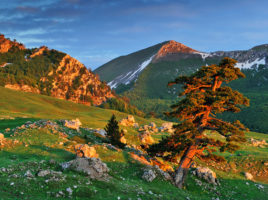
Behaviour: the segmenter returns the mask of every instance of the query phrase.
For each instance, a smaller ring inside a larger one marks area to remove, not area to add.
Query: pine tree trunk
[[[174,180],[175,184],[178,188],[182,188],[185,180],[186,180],[187,175],[190,167],[193,161],[193,159],[197,151],[197,146],[195,145],[193,145],[189,147],[183,155],[178,168],[175,173],[175,177]]]

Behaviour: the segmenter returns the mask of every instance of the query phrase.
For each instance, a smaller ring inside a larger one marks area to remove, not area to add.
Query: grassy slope
[[[33,129],[22,132],[11,138],[13,142],[15,140],[26,142],[30,144],[26,149],[24,145],[15,145],[0,152],[0,167],[6,167],[12,170],[10,173],[0,173],[0,199],[51,199],[58,191],[62,191],[67,195],[66,188],[71,187],[73,190],[73,197],[77,197],[77,199],[116,199],[119,197],[126,199],[130,198],[135,199],[139,198],[144,199],[186,199],[187,196],[191,199],[210,199],[213,197],[223,199],[253,199],[260,200],[265,199],[268,194],[267,189],[268,185],[263,184],[266,188],[260,191],[256,186],[254,182],[249,181],[245,181],[242,174],[231,171],[226,172],[215,169],[220,178],[221,186],[216,187],[203,183],[201,187],[196,184],[193,176],[189,176],[185,190],[179,190],[170,184],[158,178],[151,183],[146,182],[141,179],[142,171],[143,166],[135,162],[131,159],[126,151],[112,151],[98,144],[94,144],[102,160],[106,162],[111,169],[111,174],[112,178],[109,182],[91,181],[82,174],[76,173],[69,171],[63,173],[66,177],[66,181],[45,183],[46,178],[39,177],[29,180],[22,177],[28,168],[34,173],[38,172],[38,168],[58,170],[57,164],[51,164],[47,161],[53,158],[57,162],[67,161],[74,158],[74,154],[64,146],[58,144],[65,141],[63,138],[56,134],[51,133],[48,129],[43,129],[37,130]],[[0,87],[1,96],[0,99],[0,113],[1,117],[19,117],[26,116],[33,119],[27,119],[21,118],[0,120],[0,133],[7,127],[12,128],[20,125],[29,120],[36,120],[37,118],[58,119],[71,119],[77,117],[80,119],[85,127],[103,127],[106,123],[112,113],[115,113],[119,119],[127,115],[119,112],[81,105],[40,95],[19,92],[6,89]],[[237,159],[238,167],[246,157],[251,157],[257,161],[267,159],[267,148],[255,148],[243,145],[239,152],[235,155],[227,153],[224,156],[230,161]],[[137,137],[137,132],[132,128],[128,128],[127,140],[136,143]],[[249,133],[247,137],[251,137],[268,140],[268,136],[257,133]],[[152,119],[148,120],[136,117],[140,124],[148,124]],[[93,137],[90,132],[82,131],[82,135],[87,135]],[[158,125],[163,121],[153,119]],[[160,138],[160,135],[154,135],[154,138]],[[16,173],[20,178],[12,177]],[[235,156],[240,152],[241,156]],[[51,196],[48,192],[52,192]],[[79,187],[74,188],[75,185]]]
[[[17,91],[15,91],[1,87],[0,88],[0,118],[19,117],[24,117],[42,119],[73,119],[78,117],[85,126],[89,126],[93,128],[102,128],[106,125],[107,121],[113,113],[120,119],[127,116],[127,114],[123,113],[113,110],[104,109],[95,107],[91,107],[80,104],[78,104],[68,101],[57,99],[47,96],[43,95],[39,95]],[[136,121],[141,124],[149,123],[151,119],[147,119],[141,118],[136,116]],[[162,120],[153,119],[159,124],[162,123]]]
[[[132,53],[128,55],[119,57],[101,66],[95,70],[93,72],[99,74],[101,80],[105,80],[107,82],[111,81],[117,77],[118,76],[126,73],[132,70],[133,70],[140,64],[158,51],[166,42],[161,43],[148,48]]]

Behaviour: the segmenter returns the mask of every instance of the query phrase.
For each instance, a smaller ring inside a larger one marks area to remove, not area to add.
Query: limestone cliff
[[[62,99],[66,99],[74,102],[86,104],[91,105],[91,104],[96,105],[100,105],[101,103],[114,96],[111,91],[110,87],[106,85],[106,83],[100,81],[98,76],[97,76],[90,71],[81,63],[77,60],[68,55],[66,55],[62,60],[59,65],[57,69],[49,72],[48,77],[42,77],[41,80],[43,82],[47,82],[50,80],[52,80],[51,88],[44,88],[44,90],[50,89],[51,96]]]

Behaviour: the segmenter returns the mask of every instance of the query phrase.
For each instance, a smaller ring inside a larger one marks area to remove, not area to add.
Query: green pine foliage
[[[107,136],[109,139],[112,145],[116,146],[120,148],[124,148],[125,144],[123,144],[120,140],[124,135],[123,131],[121,130],[120,132],[118,122],[116,119],[115,115],[113,114],[105,128],[106,133],[107,131]]]
[[[178,119],[181,122],[174,126],[175,130],[175,134],[162,139],[159,143],[151,145],[147,152],[153,156],[160,155],[165,158],[170,160],[179,156],[186,157],[190,147],[195,147],[196,153],[202,155],[203,151],[206,150],[210,152],[215,150],[210,147],[216,147],[221,151],[228,151],[232,152],[238,148],[237,142],[245,142],[244,132],[246,129],[239,121],[231,122],[224,121],[215,117],[217,113],[230,112],[239,112],[243,106],[249,106],[249,100],[240,93],[227,86],[222,86],[222,83],[226,83],[245,76],[240,70],[241,69],[235,67],[236,61],[230,58],[224,58],[219,65],[202,66],[197,72],[189,76],[180,76],[168,85],[179,84],[183,85],[183,90],[179,95],[184,98],[172,106],[172,111],[167,113],[167,115]],[[223,137],[225,138],[225,141],[212,139],[206,136],[205,132],[206,130],[216,131]]]
[[[126,113],[143,117],[145,116],[145,114],[134,106],[130,105],[128,99],[126,98],[117,96],[116,98],[111,98],[107,100],[107,101],[100,105],[101,108],[117,110],[121,112],[125,112]]]
[[[4,53],[0,53],[0,64],[11,63],[4,67],[0,68],[0,81],[1,87],[8,83],[13,84],[25,84],[36,87],[40,89],[46,86],[40,81],[40,78],[46,76],[51,71],[57,68],[59,63],[66,54],[55,50],[44,51],[43,54],[30,59],[29,56],[33,53],[34,49],[19,50],[17,47],[12,47],[8,52]],[[50,83],[47,83],[46,87],[49,87]]]

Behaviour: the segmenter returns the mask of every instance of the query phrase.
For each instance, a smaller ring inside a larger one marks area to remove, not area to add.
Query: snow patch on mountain
[[[239,62],[236,64],[236,68],[237,67],[241,69],[249,69],[253,67],[253,66],[257,66],[261,64],[264,65],[266,64],[265,60],[265,56],[264,58],[256,58],[255,60],[251,61],[248,60],[244,62]]]
[[[194,52],[192,53],[201,55],[201,56],[204,61],[207,57],[212,56],[212,54],[203,52]]]
[[[141,72],[142,71],[148,66],[154,57],[156,55],[153,55],[148,59],[144,61],[139,65],[135,71],[131,71],[125,74],[126,75],[121,75],[117,77],[112,81],[107,84],[112,88],[116,88],[119,84],[128,84],[134,80],[136,81],[136,80],[138,76]]]

